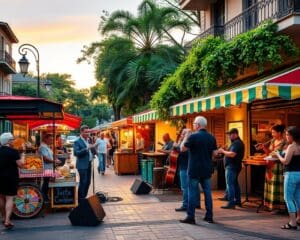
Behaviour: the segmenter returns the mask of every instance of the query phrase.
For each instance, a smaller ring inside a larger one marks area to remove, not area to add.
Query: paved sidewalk
[[[280,226],[288,221],[288,216],[272,215],[267,212],[257,213],[255,208],[247,207],[234,210],[224,210],[220,208],[223,203],[215,199],[221,196],[222,192],[214,192],[214,213],[215,224],[210,224],[203,221],[204,210],[197,210],[196,215],[196,219],[197,225],[190,225],[179,223],[179,219],[185,218],[185,213],[179,212],[175,212],[174,208],[180,206],[180,202],[160,202],[158,198],[154,194],[140,195],[135,195],[131,193],[130,188],[135,179],[140,176],[119,176],[115,175],[110,167],[104,176],[96,174],[96,190],[107,192],[109,197],[117,196],[124,199],[119,202],[106,202],[103,206],[107,215],[102,224],[96,227],[72,227],[68,218],[68,211],[50,213],[45,217],[23,220],[14,220],[15,225],[15,229],[11,231],[6,231],[0,228],[0,240],[66,240],[70,239],[87,240],[135,240],[158,239],[182,240],[205,239],[296,239],[300,239],[300,231],[281,230]],[[202,195],[202,207],[204,206],[203,197]]]

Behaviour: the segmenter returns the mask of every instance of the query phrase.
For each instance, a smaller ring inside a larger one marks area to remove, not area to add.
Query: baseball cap
[[[238,134],[238,129],[237,128],[233,128],[231,129],[227,132],[225,133],[228,134]]]

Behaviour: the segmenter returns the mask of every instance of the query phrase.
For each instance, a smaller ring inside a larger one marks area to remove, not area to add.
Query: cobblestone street
[[[216,199],[222,195],[222,192],[214,192],[214,213],[215,224],[210,224],[203,221],[204,209],[197,210],[196,217],[197,225],[180,224],[178,220],[185,217],[185,213],[175,212],[174,208],[180,206],[180,202],[174,200],[161,202],[156,196],[162,192],[155,192],[155,194],[141,195],[134,195],[130,190],[131,185],[138,176],[116,176],[110,167],[104,176],[95,174],[96,186],[96,191],[102,191],[107,192],[109,197],[120,197],[124,200],[117,202],[107,202],[103,204],[106,214],[103,223],[96,227],[73,227],[68,218],[68,211],[62,211],[50,212],[44,217],[38,217],[33,219],[21,220],[14,220],[15,226],[14,230],[8,231],[1,229],[0,236],[0,240],[54,240],[52,239],[61,240],[73,239],[86,240],[94,240],[98,239],[105,240],[129,240],[163,239],[178,240],[183,239],[187,240],[198,239],[299,239],[300,235],[300,230],[296,231],[281,230],[280,226],[287,222],[287,216],[277,215],[272,215],[267,212],[256,213],[256,208],[252,207],[236,208],[236,210],[226,210],[220,209],[221,202]],[[203,197],[202,195],[202,207],[204,206]]]

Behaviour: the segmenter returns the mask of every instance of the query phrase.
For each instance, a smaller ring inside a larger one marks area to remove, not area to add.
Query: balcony
[[[223,25],[219,26],[215,25],[211,27],[207,29],[207,30],[203,32],[194,39],[186,44],[186,47],[189,48],[191,47],[194,41],[199,39],[203,39],[211,35],[215,37],[224,35],[224,27]]]
[[[243,33],[255,28],[263,22],[267,20],[272,20],[277,23],[279,27],[279,31],[283,32],[290,35],[296,35],[293,37],[298,38],[297,34],[300,30],[300,0],[261,0],[256,4],[247,9],[237,16],[225,23],[223,27],[223,34],[228,41],[239,34]],[[215,35],[212,29],[214,26],[205,31],[199,35],[196,39],[204,38],[211,34]],[[217,28],[221,29],[222,25]]]
[[[15,62],[9,53],[5,51],[1,50],[0,51],[0,70],[1,70],[7,74],[15,74],[16,72],[16,68],[15,70],[16,64]]]
[[[263,22],[267,20],[272,20],[278,24],[280,30],[291,27],[294,25],[300,24],[300,0],[263,0],[247,9],[239,15],[234,18],[226,23],[224,27],[224,35],[226,39],[230,39],[234,37],[239,34],[243,33],[255,28]],[[295,18],[299,18],[298,20]],[[294,19],[291,21],[289,20]]]

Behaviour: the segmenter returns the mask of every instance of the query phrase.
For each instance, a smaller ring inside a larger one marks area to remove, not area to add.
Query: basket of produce
[[[59,167],[58,166],[57,171],[59,175],[60,176],[55,179],[55,182],[75,182],[76,180],[76,175],[75,171],[74,173],[70,171],[69,167],[65,165],[66,166]]]
[[[36,154],[25,154],[25,159],[24,164],[22,168],[19,168],[19,172],[22,174],[32,174],[43,173],[44,168],[43,163],[43,161],[40,155]]]

